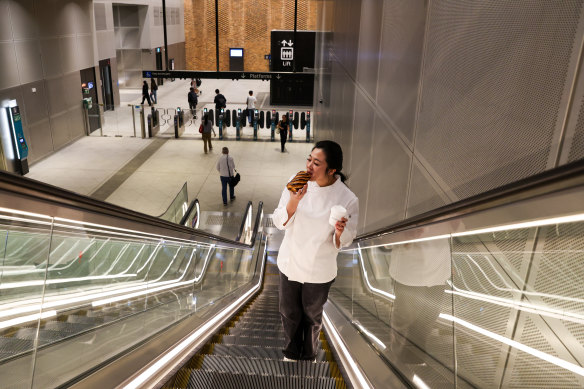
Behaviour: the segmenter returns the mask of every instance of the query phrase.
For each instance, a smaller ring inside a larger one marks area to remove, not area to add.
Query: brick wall
[[[219,40],[220,70],[229,70],[229,47],[244,47],[245,71],[269,71],[269,61],[264,59],[264,55],[270,53],[270,31],[279,29],[288,30],[293,30],[294,24],[294,0],[220,0],[219,5]],[[216,70],[215,19],[215,0],[185,0],[184,8],[185,20],[186,64],[188,70]],[[317,12],[318,0],[298,0],[298,11],[297,30],[315,30],[317,23]]]

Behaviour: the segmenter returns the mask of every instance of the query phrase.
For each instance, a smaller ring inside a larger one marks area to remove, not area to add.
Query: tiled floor
[[[285,184],[292,175],[305,168],[305,157],[309,154],[312,144],[301,142],[286,143],[286,153],[280,153],[280,142],[256,141],[213,140],[213,151],[208,154],[203,153],[203,143],[193,125],[181,139],[166,138],[162,146],[138,164],[132,162],[139,153],[152,143],[153,139],[141,139],[138,132],[138,137],[134,138],[130,118],[124,123],[120,122],[120,134],[111,133],[104,137],[98,136],[85,137],[31,167],[28,177],[45,182],[86,195],[94,194],[117,172],[126,171],[128,178],[116,186],[106,201],[152,215],[161,215],[185,182],[188,186],[189,199],[198,198],[204,211],[222,211],[243,212],[248,201],[253,201],[254,205],[263,200],[265,213],[271,213],[276,206]],[[199,106],[213,100],[215,88],[219,88],[225,94],[229,104],[238,103],[243,107],[248,89],[264,93],[270,88],[268,83],[260,81],[203,80],[202,91]],[[215,167],[223,146],[228,146],[242,179],[235,191],[237,199],[226,207],[222,204],[220,179]],[[176,81],[160,86],[158,93],[160,105],[171,106],[184,106],[190,81]],[[131,117],[130,111],[124,109],[124,103],[115,111],[119,118],[124,111]],[[137,94],[130,91],[121,95],[135,98]],[[235,129],[229,128],[228,137]],[[251,128],[247,126],[245,131],[251,133]]]

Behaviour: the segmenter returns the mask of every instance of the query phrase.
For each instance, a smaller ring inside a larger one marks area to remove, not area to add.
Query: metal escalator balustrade
[[[248,244],[239,243],[170,223],[43,184],[9,175],[0,174],[0,201],[14,207],[0,209],[0,370],[1,388],[32,387],[48,388],[71,383],[95,369],[194,316],[205,316],[223,297],[236,293],[252,280],[257,270],[257,228]]]
[[[508,387],[519,388],[584,387],[584,263],[584,177],[580,168],[560,179],[535,177],[533,185],[527,182],[516,183],[520,190],[507,189],[506,195],[487,194],[490,200],[449,209],[360,238],[353,247],[340,253],[338,276],[331,289],[330,300],[394,370],[414,387],[475,388]],[[362,364],[363,372],[368,373],[367,366]]]
[[[278,271],[273,257],[268,257],[264,285],[261,293],[248,303],[207,343],[187,362],[180,369],[163,387],[168,389],[181,388],[197,389],[216,388],[228,389],[245,387],[264,388],[346,388],[345,382],[335,361],[324,335],[321,333],[320,349],[315,362],[309,361],[284,361],[281,351],[285,341],[278,306]]]

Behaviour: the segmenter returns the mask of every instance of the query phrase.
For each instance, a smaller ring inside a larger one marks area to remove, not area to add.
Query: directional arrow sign
[[[246,77],[244,73],[242,73],[241,76],[241,78],[245,78]]]

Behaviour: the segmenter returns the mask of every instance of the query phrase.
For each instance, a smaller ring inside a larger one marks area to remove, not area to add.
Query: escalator
[[[278,310],[276,258],[282,236],[259,205],[255,218],[246,213],[237,241],[150,217],[12,175],[0,175],[0,252],[0,388],[94,387],[161,388],[341,388],[345,387],[382,388],[584,387],[584,265],[584,163],[578,162],[357,237],[353,245],[339,253],[337,275],[324,310],[320,350],[316,362],[286,362],[280,353],[283,337]],[[192,216],[189,227],[200,214],[193,205],[186,213]]]
[[[309,361],[286,362],[282,360],[282,349],[284,345],[284,335],[278,308],[278,272],[274,256],[268,256],[264,284],[261,293],[251,301],[225,326],[162,387],[167,389],[184,388],[264,388],[346,388],[345,382],[324,336],[321,332],[321,342],[319,351],[315,362]]]

